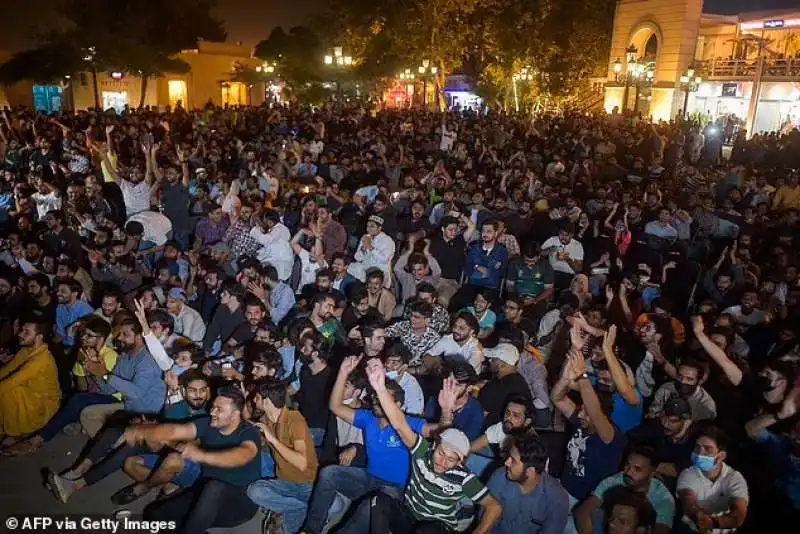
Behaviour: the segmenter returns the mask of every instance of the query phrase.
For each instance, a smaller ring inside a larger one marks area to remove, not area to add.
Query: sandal
[[[21,456],[33,453],[39,450],[43,445],[35,445],[30,439],[25,439],[1,450],[0,453],[5,456]]]
[[[130,485],[118,491],[112,495],[110,499],[112,503],[119,506],[123,506],[131,503],[135,501],[144,496],[144,494],[137,494],[135,491],[135,485]]]

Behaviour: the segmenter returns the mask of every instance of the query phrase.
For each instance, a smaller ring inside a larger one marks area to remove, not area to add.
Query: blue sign
[[[783,28],[785,24],[784,20],[776,19],[778,20],[768,20],[763,23],[763,27],[766,29],[779,28]]]
[[[33,85],[33,99],[35,110],[50,114],[61,112],[63,105],[63,87],[55,85]]]

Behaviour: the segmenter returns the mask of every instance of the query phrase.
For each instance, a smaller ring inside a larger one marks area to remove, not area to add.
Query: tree
[[[277,68],[277,73],[288,83],[294,86],[299,86],[306,83],[321,81],[321,64],[324,53],[324,49],[316,33],[307,27],[297,26],[291,28],[287,34],[281,26],[273,29],[267,39],[260,42],[255,49],[255,56],[265,61],[274,63]]]
[[[210,15],[213,0],[175,0],[165,3],[154,0],[65,0],[58,11],[66,22],[64,29],[44,36],[37,47],[17,54],[0,68],[0,78],[5,84],[25,79],[51,81],[65,75],[87,70],[92,73],[95,96],[95,105],[99,108],[99,96],[97,88],[97,72],[108,69],[132,72],[142,78],[140,108],[144,103],[149,78],[166,72],[187,73],[189,65],[175,57],[183,49],[196,47],[198,39],[224,40],[225,32],[221,22]],[[38,60],[30,64],[30,58]]]

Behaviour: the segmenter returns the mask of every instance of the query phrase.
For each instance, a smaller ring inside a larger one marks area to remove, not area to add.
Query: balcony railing
[[[737,59],[717,58],[700,62],[696,66],[697,73],[705,79],[714,78],[754,78],[757,63],[757,59]],[[800,78],[800,58],[765,58],[764,77],[775,78]]]

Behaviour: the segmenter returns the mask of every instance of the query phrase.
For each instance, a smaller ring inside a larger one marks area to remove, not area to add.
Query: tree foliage
[[[323,46],[316,33],[307,27],[299,26],[290,28],[288,33],[279,26],[272,30],[267,39],[260,42],[255,48],[255,56],[263,60],[275,63],[278,75],[294,86],[321,80],[320,68],[324,51]]]
[[[155,0],[64,0],[58,11],[66,23],[64,29],[46,34],[36,48],[18,53],[0,67],[0,82],[11,83],[25,79],[40,81],[53,81],[82,70],[100,71],[105,70],[123,70],[142,76],[144,98],[147,78],[169,72],[180,73],[189,71],[189,65],[175,57],[181,50],[195,47],[199,39],[222,41],[226,36],[223,23],[211,15],[213,0],[171,0],[167,2]]]

